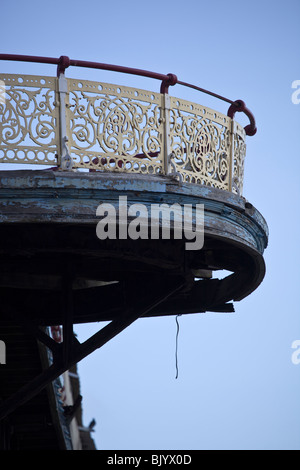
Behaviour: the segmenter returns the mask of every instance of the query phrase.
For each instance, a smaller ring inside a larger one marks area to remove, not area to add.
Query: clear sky
[[[94,437],[98,449],[300,449],[300,366],[292,363],[292,342],[300,339],[299,264],[300,145],[299,141],[300,105],[292,102],[292,81],[300,80],[299,39],[300,2],[296,0],[275,2],[263,0],[249,2],[233,1],[165,0],[139,1],[53,0],[47,4],[29,0],[25,2],[3,2],[1,6],[1,52],[56,57],[67,54],[70,58],[124,65],[166,73],[175,73],[180,80],[196,84],[232,99],[243,99],[256,117],[258,132],[254,137],[248,137],[245,171],[244,195],[266,218],[270,232],[269,245],[265,253],[267,273],[263,283],[251,296],[235,304],[235,314],[200,314],[180,317],[179,350],[179,377],[175,380],[175,317],[139,320],[105,346],[79,364],[85,425],[94,417],[97,423]],[[71,68],[66,75],[133,86],[158,91],[158,81],[97,71]],[[1,62],[0,72],[48,75],[55,75],[56,67],[47,65]],[[227,104],[178,86],[170,90],[171,94],[207,105],[226,113]],[[74,327],[80,339],[87,337],[95,326]]]

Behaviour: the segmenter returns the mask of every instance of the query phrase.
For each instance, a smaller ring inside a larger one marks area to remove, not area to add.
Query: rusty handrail
[[[236,112],[244,112],[249,119],[250,123],[244,128],[246,135],[251,136],[255,135],[257,131],[255,120],[254,116],[251,111],[247,108],[245,103],[241,100],[237,100],[233,103],[232,103],[228,110],[227,115],[229,118],[233,119]]]
[[[57,65],[57,76],[65,72],[65,69],[71,66],[91,68],[136,75],[159,80],[161,81],[160,92],[164,94],[168,93],[169,86],[174,86],[176,83],[191,88],[227,102],[231,104],[226,114],[233,119],[236,112],[244,112],[247,117],[249,118],[250,124],[244,127],[247,136],[251,136],[255,135],[257,131],[254,115],[246,106],[242,100],[231,100],[215,93],[191,84],[184,82],[178,80],[176,75],[171,73],[167,74],[163,74],[146,70],[128,67],[102,63],[71,59],[67,56],[61,56],[58,58],[54,58],[38,56],[21,55],[11,54],[0,54],[0,60],[19,61],[42,63]]]
[[[10,54],[0,54],[0,60],[17,61],[32,62],[50,64],[57,65],[57,74],[58,76],[66,70],[69,66],[73,66],[91,68],[99,69],[130,74],[138,75],[163,81],[168,82],[170,81],[170,76],[168,75],[150,71],[134,68],[109,64],[94,62],[70,59],[66,56],[61,56],[60,58],[56,58],[37,56],[20,55]]]
[[[236,112],[244,112],[247,117],[249,118],[250,124],[244,127],[247,136],[251,136],[255,135],[257,131],[254,115],[252,113],[245,105],[244,101],[240,100],[236,100],[234,101],[215,93],[199,87],[182,81],[177,81],[177,84],[185,86],[210,95],[214,97],[222,100],[227,102],[231,104],[227,112],[227,116],[233,119]]]

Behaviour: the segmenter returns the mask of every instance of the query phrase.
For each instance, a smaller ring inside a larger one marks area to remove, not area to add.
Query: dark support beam
[[[61,349],[61,345],[55,341],[47,334],[38,327],[36,326],[23,323],[22,326],[24,330],[25,330],[32,335],[39,341],[50,349],[53,355],[54,361],[55,361],[56,356],[60,354]]]
[[[10,423],[5,420],[4,420],[0,422],[0,450],[10,450],[10,445],[9,445],[12,432],[11,428],[9,424]]]
[[[72,355],[73,341],[74,336],[73,331],[74,314],[73,307],[73,290],[72,292],[73,279],[71,271],[71,266],[69,263],[65,272],[62,277],[62,307],[63,329],[63,362],[68,365],[69,359]]]
[[[151,299],[147,298],[144,302],[144,305],[133,305],[125,311],[122,316],[111,322],[83,343],[73,343],[72,353],[68,355],[68,362],[63,361],[63,354],[59,356],[57,353],[55,362],[48,368],[30,382],[21,388],[20,390],[0,404],[0,420],[4,419],[17,408],[35,396],[48,385],[67,370],[93,352],[101,347],[131,324],[137,319],[145,315],[152,309],[171,296],[183,287],[182,283],[177,284],[170,286],[164,290],[161,290],[159,294],[151,296]],[[63,343],[59,345],[63,347]]]
[[[52,339],[42,328],[46,329],[44,327],[40,328],[40,327],[29,322],[29,323],[24,321],[22,314],[7,312],[7,316],[13,324],[21,326],[25,332],[35,337],[39,342],[43,344],[51,350],[54,360],[60,353],[61,349],[61,345]]]

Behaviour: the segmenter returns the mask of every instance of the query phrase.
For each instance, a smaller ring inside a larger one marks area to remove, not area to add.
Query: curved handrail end
[[[251,123],[244,127],[247,136],[253,136],[257,133],[257,129],[254,116],[251,111],[247,108],[245,103],[244,101],[239,99],[239,100],[234,101],[230,106],[227,112],[227,116],[231,118],[232,120],[234,117],[236,112],[244,112],[249,119],[250,122]]]
[[[60,57],[58,60],[57,73],[57,77],[58,77],[62,74],[64,74],[66,68],[67,68],[71,65],[71,61],[69,57],[67,56],[60,56]]]
[[[167,73],[168,79],[162,81],[160,89],[160,93],[165,94],[169,93],[168,92],[169,86],[174,86],[178,81],[178,79],[176,75],[172,73]]]

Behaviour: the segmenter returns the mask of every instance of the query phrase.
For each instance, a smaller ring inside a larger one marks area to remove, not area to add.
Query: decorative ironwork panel
[[[69,149],[73,162],[73,167],[113,171],[159,174],[163,172],[163,130],[162,107],[162,94],[116,85],[68,79],[69,95],[69,102],[67,106],[67,121],[70,125],[69,134]]]
[[[7,163],[23,163],[34,164],[53,165],[57,164],[57,155],[59,152],[59,146],[58,107],[56,101],[56,87],[57,79],[50,77],[34,76],[12,75],[0,75],[0,80],[2,85],[0,105],[0,162]]]
[[[231,152],[231,119],[224,115],[210,109],[197,104],[175,98],[171,98],[170,121],[170,146],[172,154],[172,162],[175,166],[176,171],[182,175],[184,182],[195,183],[216,187],[221,189],[230,190]]]
[[[241,194],[243,183],[245,148],[245,130],[230,118],[209,108],[163,94],[122,86],[75,79],[68,79],[58,90],[58,79],[53,77],[13,75],[0,75],[0,162],[9,163],[26,163],[59,166],[64,170],[61,160],[63,156],[69,158],[72,167],[79,169],[127,172],[150,174],[178,174],[183,182],[207,185]]]
[[[245,141],[246,135],[244,130],[239,124],[235,123],[234,124],[233,147],[233,176],[232,191],[239,194],[242,194],[243,188],[244,168],[244,164],[246,153],[246,145]]]

